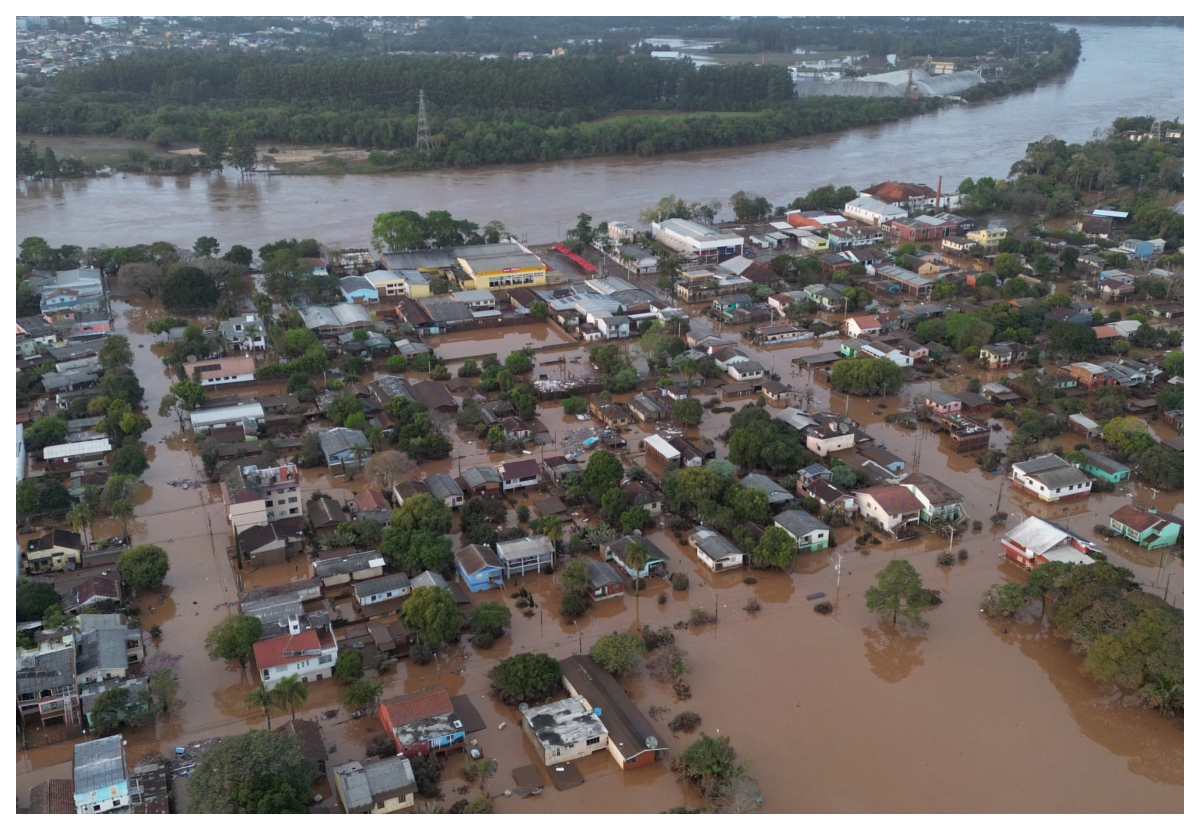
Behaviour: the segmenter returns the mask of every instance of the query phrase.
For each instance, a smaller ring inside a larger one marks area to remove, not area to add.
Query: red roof
[[[367,512],[377,510],[390,510],[390,505],[385,497],[379,491],[368,488],[360,492],[356,499],[356,504],[360,512]]]
[[[387,718],[393,728],[398,727],[454,711],[448,692],[443,687],[431,686],[417,692],[388,700],[381,705],[386,712]]]
[[[873,328],[881,328],[880,320],[875,315],[866,315],[850,318],[850,322],[854,322],[858,326],[860,330],[865,330]]]
[[[298,652],[312,651],[316,652],[334,645],[333,640],[325,630],[308,629],[296,635],[286,634],[254,643],[255,666],[260,670],[288,664],[300,659]]]
[[[29,798],[29,813],[34,814],[75,814],[74,793],[74,785],[71,779],[51,779],[36,785],[30,789]]]
[[[1127,503],[1109,515],[1111,518],[1139,533],[1143,532],[1163,522],[1163,517]]]
[[[914,197],[936,197],[936,192],[927,186],[910,183],[885,182],[862,191],[861,192],[887,203],[906,201]]]
[[[883,485],[859,491],[862,495],[872,497],[889,516],[912,512],[920,511],[923,505],[909,490],[898,485]]]

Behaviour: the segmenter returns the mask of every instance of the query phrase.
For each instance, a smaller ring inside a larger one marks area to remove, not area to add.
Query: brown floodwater
[[[1036,622],[996,624],[979,614],[978,598],[991,583],[1020,580],[1023,574],[1000,556],[1001,527],[987,523],[999,500],[1013,527],[1028,514],[1058,521],[1095,540],[1151,589],[1183,604],[1182,560],[1096,537],[1091,528],[1130,499],[1182,513],[1183,492],[1153,494],[1136,482],[1065,508],[1043,505],[1019,495],[932,432],[903,430],[882,420],[927,389],[923,383],[882,399],[848,399],[790,363],[792,357],[836,347],[828,341],[763,349],[741,345],[798,391],[811,387],[812,409],[847,412],[907,463],[961,491],[969,514],[986,525],[954,541],[970,558],[950,568],[935,563],[949,541],[937,535],[856,550],[851,527],[834,532],[844,564],[840,587],[827,551],[803,554],[790,573],[754,572],[757,583],[745,584],[746,572],[709,573],[673,534],[660,527],[647,534],[670,558],[670,570],[689,574],[692,587],[681,593],[655,577],[641,594],[601,602],[575,623],[560,618],[554,576],[536,574],[521,579],[539,606],[530,618],[515,612],[512,632],[487,652],[456,644],[425,668],[403,661],[384,678],[389,697],[436,683],[473,699],[488,728],[471,736],[485,753],[500,760],[499,775],[485,783],[500,812],[653,812],[698,801],[662,764],[622,773],[605,754],[581,760],[584,786],[524,800],[504,797],[514,768],[535,760],[509,708],[488,696],[486,672],[499,658],[534,649],[562,657],[588,649],[602,634],[683,621],[694,606],[716,612],[718,624],[676,632],[687,653],[692,698],[684,702],[642,671],[623,682],[642,711],[697,711],[705,731],[729,736],[759,782],[766,810],[777,812],[1180,812],[1183,804],[1183,724],[1148,711],[1084,675],[1079,656]],[[160,544],[170,552],[172,567],[162,591],[140,598],[143,626],[160,625],[164,635],[149,650],[182,655],[180,703],[165,719],[127,734],[131,758],[264,724],[242,701],[256,682],[251,670],[206,659],[203,635],[229,612],[239,588],[285,582],[300,575],[297,563],[239,572],[226,555],[229,536],[216,486],[182,490],[165,482],[202,477],[189,435],[179,435],[177,421],[152,414],[172,381],[144,324],[160,312],[153,304],[136,299],[115,303],[121,332],[130,337],[153,426],[144,438],[154,451],[130,526],[134,541]],[[928,629],[899,633],[866,611],[862,595],[880,568],[897,555],[909,559],[945,602],[928,613]],[[365,743],[381,730],[376,719],[353,720],[341,709],[335,681],[313,682],[302,716],[321,720],[334,764],[362,758]],[[24,804],[30,786],[49,777],[70,776],[70,744],[50,731],[30,733],[28,750],[16,745],[18,798]],[[563,339],[554,329],[534,324],[440,339],[439,353],[461,346],[480,356]],[[574,450],[597,427],[564,414],[556,402],[538,412],[551,434],[536,455]],[[423,475],[507,458],[449,425],[451,458],[421,465]],[[344,501],[368,484],[362,475],[348,482],[315,468],[303,471],[303,491],[323,490]],[[712,439],[728,427],[729,413],[707,414],[692,439]],[[627,434],[626,462],[646,463],[636,439],[651,430],[639,424]],[[442,785],[450,802],[458,798],[460,759],[451,759]],[[825,592],[837,607],[829,618],[813,614],[807,595]],[[538,355],[539,361],[586,359],[581,346]],[[662,716],[659,731],[674,754],[686,747],[690,736],[668,733]],[[279,383],[230,390],[236,396],[279,392]],[[966,376],[932,382],[951,393],[965,388]],[[514,586],[482,596],[511,603]],[[97,535],[116,533],[114,522],[98,524]],[[743,610],[751,596],[762,605],[756,614]],[[1008,434],[1008,423],[992,440],[1000,447]]]
[[[313,236],[334,248],[367,246],[373,217],[385,209],[444,210],[481,224],[497,218],[518,235],[534,242],[560,239],[582,209],[599,220],[635,222],[638,212],[671,192],[690,201],[725,200],[737,190],[755,191],[777,205],[828,182],[864,187],[884,180],[925,182],[932,186],[940,175],[948,188],[968,177],[1004,177],[1030,144],[1048,133],[1069,142],[1084,142],[1118,116],[1143,113],[1183,118],[1183,28],[1090,25],[1077,25],[1083,40],[1082,60],[1071,73],[1028,92],[989,102],[958,106],[894,123],[755,146],[646,158],[619,156],[576,161],[386,175],[240,177],[231,171],[224,176],[163,177],[120,174],[106,178],[17,183],[17,239],[38,234],[54,245],[125,245],[162,239],[189,247],[199,235],[215,236],[227,247],[236,242],[255,248],[281,238]]]

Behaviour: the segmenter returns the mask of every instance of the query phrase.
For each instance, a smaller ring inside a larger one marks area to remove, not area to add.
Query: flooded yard
[[[703,716],[702,731],[729,737],[759,783],[767,812],[1180,812],[1183,807],[1183,724],[1144,709],[1085,676],[1079,656],[1041,625],[990,621],[979,612],[979,597],[993,583],[1023,579],[1021,571],[1000,556],[999,537],[1029,514],[1052,519],[1097,542],[1152,591],[1167,591],[1168,600],[1182,605],[1182,561],[1095,536],[1091,528],[1129,500],[1183,514],[1183,493],[1153,493],[1133,482],[1065,508],[1034,503],[950,448],[949,441],[923,428],[909,431],[883,421],[926,385],[880,399],[847,398],[791,363],[793,357],[835,349],[837,340],[762,349],[739,345],[798,392],[811,388],[812,411],[847,412],[893,453],[963,494],[968,514],[986,527],[953,540],[969,557],[950,568],[934,561],[950,540],[937,536],[855,549],[851,527],[834,531],[843,560],[840,587],[828,551],[801,554],[791,573],[744,571],[711,574],[675,534],[660,526],[647,535],[670,558],[669,571],[689,574],[690,590],[675,592],[663,578],[652,578],[643,593],[602,601],[576,622],[562,619],[553,575],[533,574],[475,598],[505,601],[523,584],[539,606],[530,618],[514,612],[511,631],[486,652],[458,643],[425,667],[403,660],[385,677],[385,699],[436,684],[471,698],[488,728],[468,736],[500,764],[497,776],[484,782],[498,813],[653,812],[700,802],[662,763],[623,773],[604,752],[579,761],[585,785],[525,799],[503,797],[515,767],[537,762],[518,724],[519,713],[489,696],[486,672],[499,659],[523,651],[545,651],[559,658],[586,651],[606,632],[673,625],[697,606],[716,612],[718,623],[674,631],[687,654],[691,700],[679,702],[670,688],[641,670],[622,682],[642,712],[692,710]],[[178,435],[178,422],[152,414],[173,380],[163,367],[144,324],[156,314],[142,304],[115,303],[119,332],[129,336],[154,427],[143,438],[154,450],[130,527],[134,542],[161,544],[171,555],[171,569],[162,592],[138,598],[143,629],[158,624],[164,632],[147,649],[182,655],[180,702],[166,719],[127,734],[129,758],[265,725],[242,701],[257,682],[252,669],[207,660],[202,642],[207,631],[230,612],[240,586],[273,584],[306,574],[304,562],[240,573],[225,553],[230,540],[217,486],[183,490],[166,481],[204,478],[189,435]],[[900,634],[866,610],[863,595],[879,570],[896,556],[908,559],[944,602],[927,613],[928,629]],[[333,765],[365,758],[364,745],[382,729],[374,716],[353,720],[341,706],[335,680],[312,682],[301,717],[320,720]],[[570,344],[562,333],[541,323],[445,336],[430,341],[447,358],[505,354],[525,346]],[[71,742],[48,743],[49,734],[32,733],[16,747],[18,801],[23,804],[33,783],[70,774]],[[495,453],[450,423],[451,458],[420,465],[418,476],[500,462],[513,454]],[[592,428],[553,403],[538,410],[551,435],[535,456],[561,452],[572,432]],[[344,502],[368,484],[362,475],[348,482],[316,469],[303,471],[302,491],[322,490]],[[707,413],[693,440],[713,439],[728,427],[730,413]],[[461,757],[450,758],[442,784],[448,804],[466,795],[459,794]],[[637,441],[651,430],[637,425],[627,432],[626,463],[646,463]],[[674,756],[695,737],[667,731],[665,714],[655,725]],[[814,614],[808,596],[823,592],[836,608],[830,617]],[[966,387],[965,375],[933,383],[951,394]],[[997,507],[1010,513],[1007,525],[990,526]],[[265,394],[265,388],[235,389],[231,395]],[[1006,432],[992,433],[993,446],[1002,446]],[[553,351],[538,355],[538,364],[559,356]],[[753,596],[762,610],[743,610]]]

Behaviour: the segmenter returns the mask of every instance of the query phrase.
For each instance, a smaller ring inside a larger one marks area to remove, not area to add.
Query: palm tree
[[[640,592],[641,574],[649,560],[649,551],[644,541],[638,540],[631,544],[625,553],[625,562],[627,566],[633,569],[636,575],[634,579],[636,611],[640,612]]]
[[[546,536],[552,543],[557,551],[564,535],[563,526],[561,520],[556,516],[551,515],[546,517],[542,520],[542,534]]]
[[[282,703],[276,690],[269,689],[264,685],[260,685],[252,692],[244,697],[244,702],[251,708],[261,708],[266,718],[267,731],[271,731],[271,711],[280,709]]]
[[[66,518],[70,527],[74,530],[81,532],[83,542],[86,550],[88,540],[88,536],[87,531],[94,519],[94,514],[90,507],[84,502],[80,502],[73,507],[68,513]]]
[[[687,396],[690,397],[692,379],[698,368],[697,362],[691,358],[683,358],[679,363],[678,368],[683,374],[685,378],[687,389]]]
[[[274,692],[278,697],[279,704],[289,706],[293,723],[295,719],[295,706],[304,702],[308,696],[308,686],[296,676],[292,675],[283,678],[277,683]]]
[[[370,448],[360,443],[357,443],[352,447],[351,452],[357,464],[361,469],[362,459],[370,453]]]
[[[117,499],[113,503],[110,509],[111,515],[121,520],[124,537],[128,538],[129,536],[127,521],[133,516],[132,507],[123,499]]]

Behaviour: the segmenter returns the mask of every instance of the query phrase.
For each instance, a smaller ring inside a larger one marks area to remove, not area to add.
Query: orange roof
[[[255,663],[259,670],[285,665],[300,659],[299,652],[311,651],[316,652],[333,645],[333,640],[325,630],[308,629],[295,635],[286,634],[254,643]]]
[[[201,378],[236,376],[246,374],[255,374],[255,363],[253,358],[247,357],[229,358],[211,362],[205,361],[200,367]]]
[[[884,485],[857,491],[862,495],[872,497],[889,516],[898,515],[904,513],[919,511],[923,505],[907,488],[896,485]]]
[[[863,192],[881,201],[888,203],[906,201],[914,197],[936,197],[935,191],[924,185],[909,183],[885,182],[864,190]]]
[[[448,692],[443,687],[431,686],[417,692],[392,699],[383,703],[382,708],[387,710],[388,719],[394,728],[454,711]]]
[[[880,320],[875,315],[867,315],[850,318],[860,329],[881,328]]]
[[[360,512],[367,512],[377,510],[386,510],[390,509],[390,505],[385,497],[378,491],[370,488],[366,488],[359,493],[356,499],[356,504]]]

